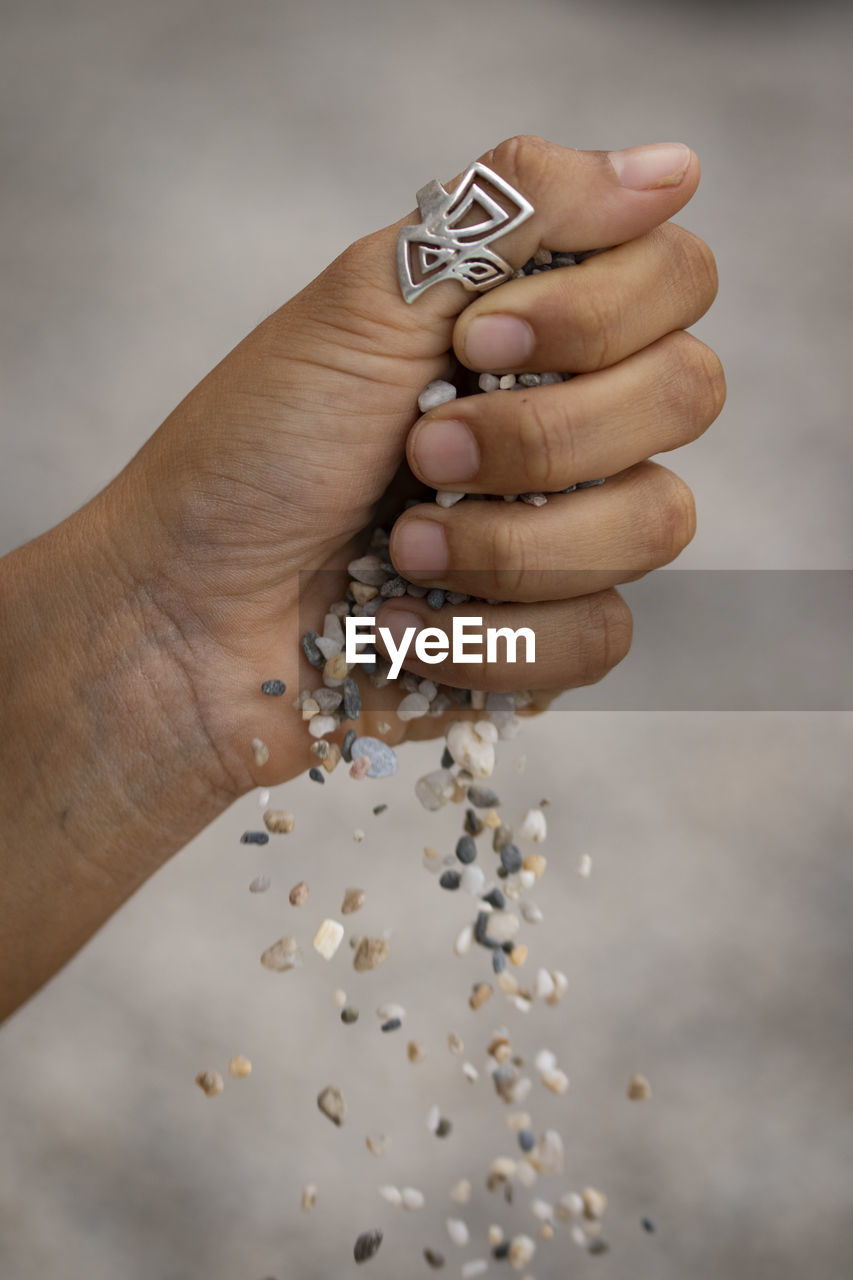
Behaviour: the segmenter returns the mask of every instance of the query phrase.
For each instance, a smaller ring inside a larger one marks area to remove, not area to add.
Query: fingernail
[[[404,576],[439,577],[447,567],[449,555],[444,529],[437,521],[426,519],[411,519],[402,524],[393,534],[393,563]]]
[[[678,185],[686,172],[691,156],[690,148],[681,143],[661,143],[609,152],[609,158],[622,186],[634,190],[650,190]]]
[[[503,314],[483,316],[473,319],[465,333],[463,341],[466,363],[481,371],[502,370],[523,364],[533,352],[536,337],[529,325],[519,317]]]
[[[470,480],[476,475],[479,468],[479,450],[473,434],[464,423],[454,420],[435,420],[425,422],[416,430],[412,444],[412,453],[422,478],[434,486]]]

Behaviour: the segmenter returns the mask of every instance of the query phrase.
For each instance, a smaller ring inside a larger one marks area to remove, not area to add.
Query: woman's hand
[[[408,510],[394,525],[390,555],[403,576],[513,606],[461,606],[441,614],[479,613],[487,625],[533,626],[537,635],[536,667],[419,668],[423,674],[468,687],[555,690],[596,681],[624,656],[630,643],[631,615],[613,587],[675,558],[694,534],[694,510],[690,490],[670,471],[646,459],[696,438],[723,406],[724,382],[717,356],[683,331],[706,311],[717,289],[713,256],[702,240],[666,221],[688,201],[699,183],[699,163],[687,147],[664,145],[612,154],[569,150],[534,137],[507,140],[481,159],[529,199],[536,213],[496,248],[516,268],[540,247],[575,251],[616,246],[574,268],[513,280],[476,299],[453,280],[433,286],[411,305],[404,303],[396,276],[396,242],[400,227],[420,220],[415,213],[353,245],[310,285],[257,328],[180,405],[106,493],[117,554],[144,602],[151,626],[168,619],[165,635],[235,790],[290,777],[314,762],[300,717],[259,694],[260,681],[273,675],[298,684],[299,629],[318,625],[328,604],[345,593],[344,565],[360,551],[378,509],[400,511],[410,472],[427,485],[489,495],[562,489],[578,481],[610,476],[604,487],[553,498],[545,508],[467,501],[445,510],[431,503]],[[469,395],[417,419],[416,398],[426,383],[449,373],[451,347],[463,364],[476,371],[567,371],[581,375],[568,383],[505,394]],[[376,623],[395,628],[439,619],[424,603],[408,597],[383,606]],[[257,735],[270,745],[270,763],[258,770],[249,748]],[[302,677],[316,685],[320,676],[303,664]],[[420,724],[421,732],[441,731],[434,720]]]

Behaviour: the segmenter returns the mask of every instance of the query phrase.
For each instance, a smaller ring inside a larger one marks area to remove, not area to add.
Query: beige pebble
[[[353,966],[356,971],[361,972],[375,969],[387,959],[390,952],[389,942],[385,938],[377,937],[361,939],[355,953]]]
[[[341,1091],[335,1086],[329,1085],[317,1096],[317,1104],[322,1113],[328,1117],[338,1128],[343,1124],[347,1110]]]
[[[504,1232],[502,1227],[497,1224],[491,1224],[488,1229],[488,1242],[493,1248],[501,1244],[504,1239]]]
[[[518,1132],[526,1128],[530,1128],[532,1124],[532,1119],[530,1113],[522,1111],[508,1114],[506,1118],[506,1123],[511,1132]]]
[[[291,937],[282,937],[263,952],[261,956],[261,964],[269,970],[277,972],[285,972],[298,967],[302,964],[302,953],[295,939]]]
[[[554,1229],[550,1223],[543,1223],[539,1233],[541,1239],[547,1241],[551,1240],[554,1235]]]
[[[250,1060],[241,1054],[232,1058],[229,1063],[228,1070],[228,1074],[232,1077],[238,1079],[244,1078],[251,1074],[252,1070],[252,1065]]]
[[[368,1135],[365,1140],[366,1145],[371,1154],[377,1158],[381,1158],[385,1155],[390,1144],[390,1140],[384,1135]]]
[[[592,860],[590,854],[584,854],[581,858],[578,867],[578,874],[584,878],[590,878],[592,867]]]
[[[380,735],[384,736],[391,732],[392,727],[391,724],[385,721],[379,721],[377,724],[377,731]]]
[[[365,891],[359,888],[346,888],[341,907],[342,914],[349,914],[357,912],[364,904],[366,896]]]
[[[581,1194],[584,1216],[588,1219],[597,1220],[603,1218],[607,1203],[607,1198],[604,1193],[594,1188],[589,1187],[584,1189]]]
[[[507,1257],[510,1265],[513,1269],[522,1270],[532,1259],[537,1248],[531,1237],[521,1234],[512,1239]]]
[[[525,871],[531,872],[537,881],[542,877],[547,867],[547,859],[544,855],[538,854],[528,854],[523,861],[523,867]]]
[[[335,682],[342,683],[346,677],[348,670],[345,653],[339,652],[328,659],[324,665],[323,672],[324,682]],[[304,717],[304,707],[303,709],[303,719]]]
[[[513,966],[518,967],[522,966],[526,961],[528,954],[528,948],[526,944],[516,944],[510,953],[509,958]]]
[[[407,1045],[407,1056],[410,1063],[416,1064],[422,1061],[425,1056],[425,1050],[423,1044],[414,1040],[410,1040]]]
[[[263,815],[263,821],[268,831],[275,834],[283,833],[288,834],[292,832],[295,825],[295,818],[292,813],[284,810],[267,810]]]
[[[331,774],[337,766],[341,759],[341,752],[337,744],[332,743],[326,756],[322,762],[322,766],[327,772]]]
[[[501,826],[501,819],[499,813],[494,809],[489,809],[484,816],[483,821],[485,827],[494,830]]]
[[[458,1054],[464,1052],[464,1044],[461,1038],[454,1031],[448,1034],[448,1047],[451,1053],[454,1053]]]
[[[320,710],[319,705],[313,697],[309,697],[304,700],[301,707],[303,721],[309,721],[319,714]]]
[[[340,922],[327,918],[322,922],[313,939],[313,947],[324,959],[329,960],[336,954],[344,935],[344,927]]]
[[[517,1162],[509,1157],[496,1157],[491,1163],[487,1172],[486,1183],[487,1189],[492,1191],[509,1182],[516,1172]]]
[[[220,1073],[216,1071],[202,1071],[195,1078],[195,1083],[200,1087],[207,1097],[213,1097],[218,1095],[224,1090],[224,1080]]]
[[[260,738],[254,738],[251,743],[252,752],[255,764],[260,768],[267,763],[269,759],[269,750],[266,744]]]
[[[306,903],[309,897],[310,891],[308,884],[303,880],[294,885],[289,894],[289,902],[295,907],[301,907]]]
[[[565,1072],[557,1068],[553,1068],[542,1073],[541,1078],[544,1085],[552,1092],[558,1095],[565,1093],[569,1086],[569,1079]]]
[[[483,1006],[492,995],[492,989],[490,984],[482,982],[475,985],[469,999],[469,1004],[472,1010],[476,1010]]]
[[[627,1095],[630,1100],[650,1100],[652,1096],[651,1087],[648,1080],[643,1076],[639,1074],[635,1074],[631,1079],[628,1086]]]
[[[338,988],[333,993],[333,1002],[336,1008],[343,1009],[347,1003],[347,994],[344,989]]]
[[[517,978],[512,974],[505,970],[497,976],[497,984],[500,990],[509,996],[516,996],[521,988]]]
[[[377,587],[368,584],[352,581],[349,585],[349,590],[355,602],[361,605],[365,605],[377,595],[378,591]]]
[[[314,1207],[316,1203],[318,1195],[318,1189],[316,1184],[306,1184],[303,1188],[301,1199],[301,1208],[303,1212],[310,1212]]]

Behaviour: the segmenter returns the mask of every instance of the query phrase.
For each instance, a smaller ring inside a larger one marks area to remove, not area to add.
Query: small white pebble
[[[452,1218],[446,1219],[446,1226],[448,1234],[452,1242],[459,1247],[464,1247],[469,1243],[470,1237],[470,1233],[467,1225],[464,1220]]]
[[[473,1259],[462,1265],[460,1276],[465,1280],[485,1274],[488,1270],[489,1262],[484,1259]]]
[[[581,858],[578,867],[578,874],[584,878],[589,878],[591,873],[592,865],[591,855],[585,853]]]
[[[536,877],[533,871],[527,869],[523,869],[519,874],[519,881],[522,888],[527,889],[531,888],[536,881]]]
[[[310,1212],[314,1207],[316,1203],[318,1195],[318,1189],[316,1184],[308,1183],[303,1188],[301,1199],[301,1208],[303,1212]]]
[[[450,1198],[456,1203],[462,1205],[467,1204],[470,1200],[472,1192],[472,1186],[469,1180],[465,1179],[461,1179],[450,1191]]]
[[[384,1135],[368,1135],[365,1140],[367,1148],[374,1157],[379,1158],[383,1157],[386,1153],[390,1145],[391,1139]]]
[[[269,803],[271,796],[270,790],[266,788],[263,788],[258,791],[257,798],[258,804],[261,809],[265,809]]]
[[[520,828],[519,833],[522,837],[535,843],[540,843],[544,841],[547,835],[547,824],[544,812],[541,808],[532,808],[527,811]]]
[[[436,504],[443,508],[451,508],[467,496],[464,492],[456,493],[456,492],[437,490],[435,499]]]
[[[530,1208],[533,1216],[542,1221],[550,1221],[554,1215],[554,1208],[552,1204],[540,1199],[533,1199],[530,1204]]]
[[[332,959],[339,947],[344,935],[344,926],[337,921],[332,919],[326,919],[321,924],[314,937],[312,945],[317,952],[327,960]]]
[[[481,867],[476,864],[466,865],[462,873],[460,887],[466,892],[474,896],[478,896],[483,892],[485,885],[485,873]]]
[[[426,413],[431,409],[455,399],[457,395],[457,391],[454,385],[444,380],[434,380],[423,389],[418,398],[418,408],[421,413]]]
[[[394,1207],[400,1207],[403,1202],[402,1192],[396,1186],[390,1185],[383,1185],[378,1188],[378,1192],[381,1198]]]
[[[469,1062],[465,1062],[462,1069],[464,1074],[468,1080],[472,1083],[476,1082],[479,1078],[479,1072],[473,1064]]]
[[[526,1160],[523,1160],[519,1162],[516,1172],[516,1180],[526,1189],[531,1189],[537,1180],[538,1176],[537,1172],[533,1165]]]
[[[458,956],[465,956],[470,952],[473,944],[473,927],[470,923],[462,927],[457,937],[454,946],[454,953]]]
[[[511,1241],[508,1258],[511,1268],[518,1270],[523,1269],[534,1256],[536,1248],[535,1242],[527,1235],[518,1235]]]
[[[340,1009],[344,1008],[347,1004],[347,994],[344,989],[338,988],[333,993],[333,1002],[335,1006]]]
[[[499,389],[504,390],[514,389],[516,382],[516,376],[512,374],[507,374],[500,377],[499,382]]]
[[[583,1198],[577,1192],[567,1192],[560,1198],[555,1207],[555,1217],[561,1222],[568,1222],[578,1218],[583,1214]]]
[[[365,832],[361,829],[358,828],[353,830],[352,837],[355,843],[362,843],[365,839]]]
[[[493,1248],[502,1243],[504,1239],[504,1232],[502,1227],[496,1224],[491,1224],[488,1229],[488,1242]]]
[[[249,891],[255,894],[264,893],[268,891],[271,885],[271,878],[266,875],[259,875],[252,880],[249,885]]]
[[[538,508],[547,504],[548,500],[547,496],[542,493],[525,493],[520,495],[522,502]]]
[[[554,981],[550,973],[545,968],[540,968],[537,973],[534,988],[536,997],[540,999],[546,999],[553,994],[556,989]],[[553,1060],[548,1065],[554,1066],[555,1060],[551,1054]]]
[[[407,722],[426,715],[429,710],[429,700],[421,692],[413,692],[408,694],[402,699],[397,708],[397,714],[400,720]]]
[[[565,1093],[569,1086],[569,1079],[565,1072],[559,1069],[552,1069],[541,1073],[542,1083],[552,1092],[559,1095]]]
[[[541,1073],[553,1069],[556,1065],[557,1060],[554,1052],[548,1049],[541,1049],[536,1055],[534,1059],[534,1065],[537,1071]]]
[[[324,617],[323,637],[338,642],[341,648],[343,648],[344,640],[344,633],[340,618],[334,613],[330,612]]]
[[[483,373],[479,376],[478,385],[481,392],[491,392],[500,389],[500,379],[497,375],[490,373]]]
[[[253,738],[251,744],[252,752],[255,764],[260,768],[267,763],[269,759],[269,750],[266,744],[260,738]]]
[[[434,1133],[437,1131],[441,1117],[440,1109],[438,1104],[434,1104],[427,1112],[426,1121],[426,1127],[429,1133]]]
[[[425,1203],[425,1196],[420,1190],[410,1187],[406,1187],[402,1189],[402,1205],[404,1209],[411,1211],[417,1211],[423,1208]]]
[[[540,908],[532,902],[524,902],[521,908],[522,914],[526,922],[530,924],[539,924],[544,920],[544,916]]]
[[[315,642],[317,647],[327,661],[341,653],[343,646],[342,641],[337,640],[322,636],[318,636]]]
[[[308,727],[309,733],[315,738],[320,738],[335,731],[338,726],[335,718],[331,716],[326,716],[319,714],[311,718]]]
[[[376,1011],[377,1016],[382,1023],[394,1019],[399,1018],[401,1022],[405,1020],[406,1016],[406,1011],[405,1007],[398,1003],[388,1002],[379,1006]]]
[[[555,984],[555,988],[554,992],[548,999],[548,1003],[555,1004],[564,996],[568,988],[568,980],[565,974],[557,970],[551,971],[551,976]]]

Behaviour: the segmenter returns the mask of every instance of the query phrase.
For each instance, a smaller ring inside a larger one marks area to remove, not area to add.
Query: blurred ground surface
[[[506,745],[497,781],[511,815],[549,796],[551,870],[540,897],[547,921],[531,934],[532,961],[561,965],[572,986],[560,1010],[469,1012],[465,997],[479,964],[449,954],[467,904],[441,892],[419,867],[423,841],[451,844],[459,811],[426,817],[411,798],[411,781],[435,760],[435,748],[408,749],[397,786],[289,785],[276,797],[298,812],[298,831],[264,851],[240,848],[237,837],[257,816],[253,797],[220,820],[142,891],[1,1035],[0,1275],[11,1280],[324,1279],[356,1273],[350,1246],[360,1229],[383,1224],[387,1236],[372,1276],[420,1275],[424,1243],[461,1258],[443,1236],[449,1182],[512,1147],[498,1101],[484,1085],[467,1086],[443,1044],[455,1028],[479,1065],[485,1036],[505,1019],[525,1048],[554,1047],[573,1080],[565,1099],[534,1093],[536,1122],[560,1124],[569,1152],[562,1187],[601,1186],[611,1198],[607,1256],[585,1258],[564,1237],[540,1250],[531,1274],[642,1280],[838,1280],[851,1274],[850,717],[829,713],[573,712],[569,703]],[[2,475],[0,550],[10,548],[60,519],[109,480],[174,404],[241,336],[354,238],[401,215],[429,176],[449,177],[499,138],[524,130],[587,148],[683,137],[702,157],[704,184],[680,220],[712,243],[720,264],[721,298],[697,330],[725,359],[731,400],[719,426],[673,461],[697,493],[699,534],[679,564],[697,568],[849,568],[849,412],[850,15],[829,7],[626,6],[489,0],[456,3],[147,1],[3,4]],[[313,891],[299,928],[304,942],[350,883],[369,890],[360,929],[392,929],[393,963],[374,975],[353,975],[345,955],[278,977],[259,968],[258,953],[288,927],[287,889],[304,875]],[[256,1070],[208,1102],[191,1081],[242,1051]],[[388,1209],[375,1193],[380,1180],[423,1187],[429,1200],[420,1217]],[[315,1094],[332,1079],[346,1090],[351,1120],[337,1133],[314,1109]],[[392,997],[409,1007],[407,1034],[379,1036],[372,1009]],[[363,1008],[359,1024],[343,1029],[330,1002],[341,983]],[[444,1144],[426,1134],[422,1116],[435,1099],[455,1123]],[[499,1207],[479,1188],[468,1216],[478,1241]],[[654,1101],[630,1105],[623,1092],[634,1070],[651,1078]],[[362,1146],[369,1129],[395,1136],[384,1168]],[[309,1178],[321,1187],[313,1216],[298,1213],[300,1187]],[[404,1060],[409,1031],[430,1049],[420,1067]],[[274,886],[264,898],[248,895],[248,880],[268,868]],[[529,1221],[523,1198],[507,1220],[516,1230]],[[594,860],[588,882],[574,872],[582,852]]]

